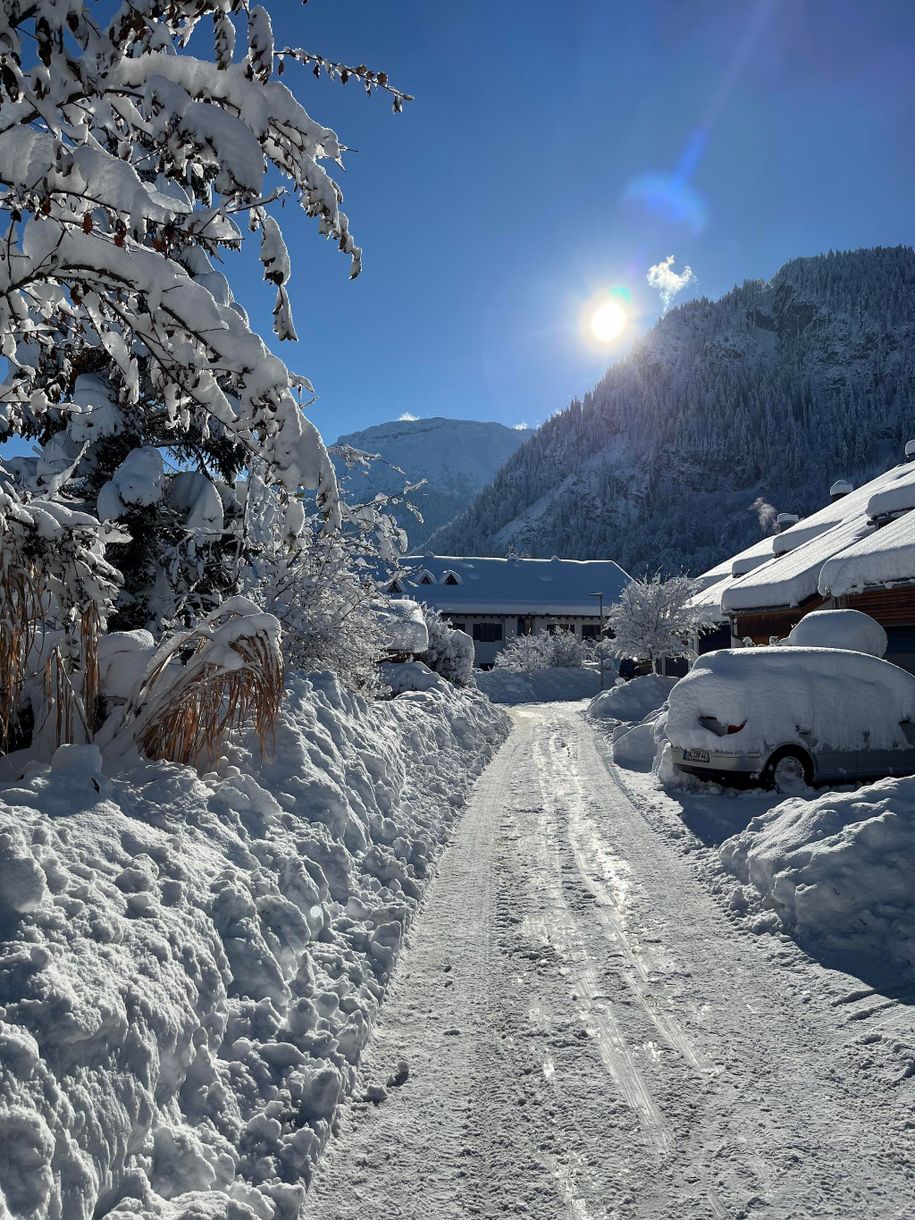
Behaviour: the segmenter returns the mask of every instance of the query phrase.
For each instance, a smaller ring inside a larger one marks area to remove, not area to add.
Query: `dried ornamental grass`
[[[41,617],[41,594],[34,570],[30,567],[6,563],[0,576],[0,751],[6,752],[17,728],[22,694],[26,679],[30,676],[29,666]]]
[[[207,617],[198,628],[172,637],[157,653],[124,719],[146,756],[187,764],[214,759],[228,730],[252,720],[263,750],[268,749],[281,703],[284,679],[279,624],[275,616],[261,612],[245,598],[234,597]]]

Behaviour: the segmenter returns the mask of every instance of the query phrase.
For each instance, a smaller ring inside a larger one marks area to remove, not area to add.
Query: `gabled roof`
[[[403,574],[398,578],[404,592],[428,605],[449,613],[534,614],[563,614],[577,616],[597,616],[598,599],[589,594],[603,592],[605,610],[616,601],[631,578],[611,560],[580,560],[434,556],[407,556],[402,561]],[[432,585],[418,584],[418,577],[426,569],[435,579]],[[444,583],[450,573],[458,583]]]

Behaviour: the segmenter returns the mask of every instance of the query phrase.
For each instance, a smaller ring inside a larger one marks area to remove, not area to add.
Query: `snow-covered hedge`
[[[884,780],[853,792],[828,793],[814,800],[792,799],[753,819],[742,833],[726,841],[720,849],[724,864],[744,882],[754,886],[774,910],[787,930],[810,948],[824,953],[828,959],[866,977],[889,978],[901,971],[915,982],[915,890],[911,881],[915,870],[915,778]]]
[[[354,1085],[356,1065],[429,870],[470,784],[506,733],[507,719],[479,694],[445,685],[373,705],[346,691],[329,674],[292,679],[270,760],[261,760],[253,743],[229,745],[217,772],[204,775],[176,764],[139,762],[108,776],[95,746],[63,746],[50,766],[35,766],[16,784],[0,791],[0,1139],[0,1215],[85,1220],[98,1215],[293,1220],[341,1096]]]

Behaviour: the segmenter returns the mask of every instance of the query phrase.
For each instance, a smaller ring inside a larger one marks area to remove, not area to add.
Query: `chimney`
[[[853,486],[848,480],[840,479],[833,483],[830,489],[830,496],[831,502],[835,502],[847,495],[853,490]]]
[[[798,523],[799,519],[798,515],[791,513],[778,513],[776,520],[776,532],[781,533]]]
[[[908,441],[905,446],[905,459],[910,462],[915,460],[915,439]]]

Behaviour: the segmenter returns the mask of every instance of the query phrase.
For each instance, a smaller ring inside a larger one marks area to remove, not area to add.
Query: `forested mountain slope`
[[[789,261],[770,282],[749,281],[715,302],[702,298],[670,311],[587,396],[545,422],[467,509],[429,541],[438,553],[499,555],[511,550],[535,556],[609,557],[631,572],[656,569],[701,571],[760,536],[760,524],[754,502],[760,496],[778,510],[806,514],[825,502],[831,482],[840,476],[859,480],[902,457],[904,441],[915,434],[915,252],[908,246],[829,254]]]
[[[494,476],[503,464],[532,433],[527,428],[511,428],[499,423],[435,418],[391,421],[340,437],[338,442],[380,456],[383,461],[372,464],[367,473],[358,468],[344,475],[349,496],[358,500],[369,499],[378,492],[393,493],[402,490],[404,480],[392,470],[392,466],[403,470],[412,483],[426,479],[426,485],[411,495],[411,500],[419,509],[423,518],[422,524],[411,514],[395,513],[407,531],[411,549],[421,548],[431,533],[465,509],[475,496]]]

